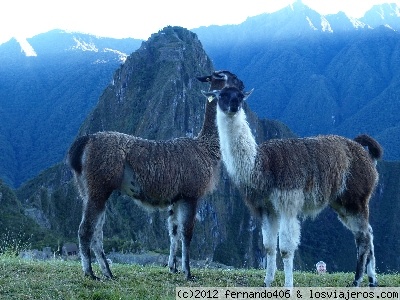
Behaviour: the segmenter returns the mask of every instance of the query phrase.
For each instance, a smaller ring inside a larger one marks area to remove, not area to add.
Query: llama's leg
[[[194,199],[184,200],[180,201],[176,204],[177,208],[178,218],[178,229],[180,233],[182,240],[182,270],[185,274],[187,280],[191,279],[191,275],[189,261],[190,249],[190,245],[192,238],[195,220],[196,209],[197,205],[197,201]]]
[[[300,227],[298,219],[294,216],[281,216],[280,220],[279,237],[279,245],[280,253],[282,257],[284,265],[285,281],[285,287],[293,287],[293,266],[294,254],[297,248],[300,241]]]
[[[91,264],[91,246],[97,225],[104,211],[105,207],[105,202],[110,194],[103,194],[102,201],[98,201],[98,199],[89,197],[85,202],[83,209],[82,219],[80,224],[78,233],[80,253],[82,266],[84,274],[94,279],[99,279],[94,275]]]
[[[170,252],[169,257],[168,264],[170,271],[171,272],[176,273],[177,271],[177,260],[176,255],[178,247],[178,241],[179,239],[178,232],[177,211],[176,213],[174,205],[171,205],[168,211],[169,215],[168,220],[168,226],[170,241]]]
[[[88,209],[89,204],[88,206],[84,209],[82,219],[80,224],[78,233],[79,241],[79,245],[82,267],[85,276],[89,276],[93,279],[100,279],[94,275],[91,264],[91,250],[90,248],[95,229],[95,225],[100,214],[97,210]]]
[[[377,286],[378,284],[376,277],[375,266],[375,261],[373,240],[372,229],[370,225],[368,225],[366,230],[359,230],[354,233],[357,251],[357,263],[355,277],[353,284],[354,286],[359,287],[361,284],[366,267],[370,286],[373,287]]]
[[[370,287],[374,287],[378,286],[378,282],[376,276],[376,268],[374,251],[373,238],[373,231],[371,226],[369,226],[369,230],[371,237],[370,242],[371,240],[370,247],[370,251],[367,258],[367,272],[369,281],[369,285]]]
[[[266,273],[264,281],[265,286],[269,288],[274,278],[276,270],[276,259],[277,243],[279,220],[275,213],[264,213],[262,216],[262,230],[263,244],[265,248],[266,254]]]
[[[356,216],[350,215],[339,214],[339,218],[354,234],[357,252],[357,260],[355,276],[353,283],[353,286],[360,287],[365,271],[366,266],[369,279],[369,286],[377,286],[378,284],[376,277],[375,266],[375,260],[373,240],[372,229],[365,217]]]
[[[378,283],[376,278],[375,267],[375,261],[373,240],[372,229],[368,221],[368,211],[360,212],[356,214],[350,214],[345,210],[340,207],[331,206],[338,212],[338,216],[342,223],[353,232],[355,240],[357,252],[357,260],[355,276],[353,283],[354,286],[359,287],[363,279],[366,266],[369,279],[370,286],[377,286]]]
[[[103,275],[108,278],[113,278],[112,272],[111,271],[107,260],[103,249],[103,227],[105,219],[105,211],[103,211],[100,215],[96,225],[92,243],[91,245],[94,253],[95,253],[98,262],[101,268]]]
[[[357,261],[355,277],[353,284],[353,285],[357,287],[361,286],[361,282],[362,282],[365,269],[367,263],[367,259],[370,254],[370,245],[371,241],[370,238],[369,233],[359,231],[354,234],[355,238],[356,245],[357,251]]]

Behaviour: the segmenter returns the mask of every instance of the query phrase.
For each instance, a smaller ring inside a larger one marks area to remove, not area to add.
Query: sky
[[[293,3],[293,0],[247,0],[243,1],[209,0],[192,1],[184,0],[146,0],[142,1],[124,0],[12,0],[0,2],[0,44],[9,40],[13,37],[20,38],[28,38],[55,29],[60,29],[68,31],[76,31],[106,37],[125,38],[129,37],[146,40],[153,34],[169,25],[174,26],[180,26],[190,30],[201,26],[235,24],[240,24],[250,17],[264,13],[274,12]],[[343,10],[349,17],[361,18],[374,4],[395,3],[400,6],[400,0],[303,0],[302,2],[322,15],[333,14]]]

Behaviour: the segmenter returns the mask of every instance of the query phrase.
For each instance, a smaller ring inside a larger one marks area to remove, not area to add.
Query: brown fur
[[[214,173],[218,166],[220,159],[220,154],[218,146],[208,147],[201,141],[205,138],[179,138],[166,141],[151,141],[116,132],[100,132],[89,136],[85,149],[86,163],[85,171],[92,180],[88,180],[88,189],[92,189],[90,185],[95,184],[114,190],[121,188],[124,173],[124,169],[127,165],[131,167],[141,188],[141,193],[134,198],[146,202],[150,201],[153,206],[163,208],[172,204],[178,199],[193,198],[200,198],[208,191],[206,187],[213,186],[214,181],[218,178]]]
[[[250,210],[262,220],[263,240],[267,255],[267,269],[264,282],[268,287],[274,279],[276,268],[276,257],[277,239],[279,235],[279,248],[284,264],[286,286],[293,287],[293,257],[300,241],[300,226],[298,215],[315,216],[324,208],[329,205],[337,212],[339,218],[352,232],[355,238],[357,250],[357,262],[354,285],[360,286],[366,266],[370,286],[377,286],[372,228],[369,224],[369,210],[368,203],[378,181],[378,174],[376,168],[376,160],[382,156],[382,149],[376,141],[367,135],[357,136],[354,141],[338,136],[330,135],[299,139],[272,140],[257,146],[242,109],[243,102],[250,94],[231,87],[215,92],[207,93],[206,96],[215,95],[218,99],[217,119],[222,155],[229,174],[238,185],[245,189],[245,201]],[[368,147],[367,151],[362,147]]]
[[[320,194],[319,202],[322,208],[329,204],[336,205],[335,202],[339,201],[350,211],[355,212],[365,208],[365,203],[359,203],[357,199],[365,195],[365,190],[367,186],[370,194],[375,187],[378,176],[376,169],[369,155],[357,142],[338,136],[320,136],[313,138],[274,140],[259,145],[253,181],[257,183],[257,189],[261,189],[266,196],[274,189],[286,190],[301,189],[306,193]],[[381,157],[381,150],[373,144],[369,144],[372,158]],[[346,190],[352,191],[351,199],[345,196],[350,192]],[[255,203],[250,206],[259,206]]]
[[[106,202],[113,190],[120,190],[130,196],[143,206],[169,209],[168,224],[171,244],[170,248],[169,267],[172,272],[177,272],[176,263],[177,239],[182,239],[182,267],[187,279],[191,278],[189,263],[189,247],[193,232],[197,201],[207,193],[213,190],[219,177],[220,154],[218,134],[215,122],[216,108],[216,101],[207,101],[206,105],[204,123],[200,134],[195,138],[179,138],[166,141],[152,141],[116,132],[101,132],[78,138],[72,145],[68,154],[68,160],[73,171],[81,195],[84,200],[82,219],[79,229],[79,240],[83,271],[87,275],[95,279],[91,265],[91,258],[90,247],[94,251],[103,273],[107,277],[111,278],[112,274],[103,251],[103,232],[104,214]],[[242,82],[233,74],[228,71],[217,71],[210,75],[197,78],[203,82],[209,82],[212,90],[221,89],[226,86],[236,86],[240,89],[244,88]]]

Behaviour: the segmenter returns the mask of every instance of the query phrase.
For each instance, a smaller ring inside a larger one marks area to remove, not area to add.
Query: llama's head
[[[229,71],[225,70],[222,70],[218,71],[214,71],[211,75],[199,77],[197,77],[198,80],[202,82],[207,82],[211,83],[209,91],[217,90],[221,90],[225,87],[235,87],[239,89],[239,90],[243,90],[244,89],[244,85],[242,81],[234,74]]]
[[[203,95],[207,97],[213,97],[217,99],[218,106],[220,110],[228,116],[232,116],[239,112],[242,109],[244,101],[248,98],[253,91],[245,92],[241,90],[236,87],[226,87],[219,91],[215,90],[207,92],[202,91]]]

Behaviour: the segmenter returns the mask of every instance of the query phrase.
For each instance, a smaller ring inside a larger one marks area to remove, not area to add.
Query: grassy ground
[[[116,277],[114,280],[94,281],[83,276],[79,262],[54,260],[46,261],[32,261],[0,256],[0,299],[103,299],[175,299],[175,287],[255,287],[263,285],[264,270],[237,270],[193,269],[194,280],[189,282],[185,281],[182,274],[170,274],[166,268],[149,266],[145,267],[131,265],[113,264],[112,269]],[[295,272],[294,279],[296,287],[319,286],[344,287],[353,281],[353,273],[338,273],[322,275],[301,272]],[[379,274],[378,278],[380,285],[396,287],[400,287],[400,274]],[[278,271],[274,286],[283,286],[283,273]],[[95,273],[99,274],[98,266],[94,265]],[[367,284],[366,277],[363,283]]]

